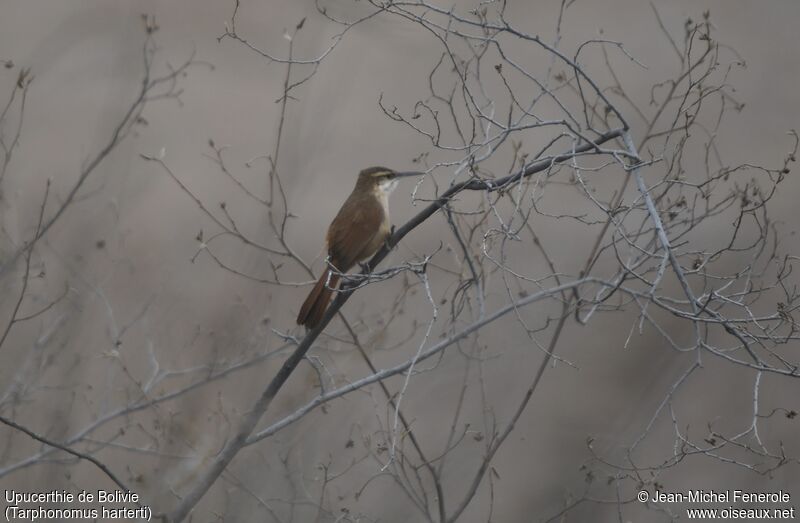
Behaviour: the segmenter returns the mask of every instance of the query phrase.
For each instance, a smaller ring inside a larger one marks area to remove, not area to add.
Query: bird
[[[397,172],[385,167],[376,166],[363,169],[359,174],[354,188],[329,226],[326,237],[328,267],[323,272],[302,305],[296,320],[298,325],[303,325],[309,330],[315,328],[323,318],[333,293],[338,286],[342,274],[350,270],[355,264],[371,257],[384,245],[391,232],[388,201],[390,193],[396,188],[399,178],[423,174],[415,171]]]

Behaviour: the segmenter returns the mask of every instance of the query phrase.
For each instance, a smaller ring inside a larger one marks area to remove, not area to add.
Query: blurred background
[[[266,211],[221,172],[209,140],[221,148],[229,170],[254,193],[264,196],[279,123],[286,68],[224,35],[235,5],[224,1],[52,1],[0,2],[0,82],[0,101],[8,100],[22,67],[32,74],[19,141],[2,182],[0,260],[26,243],[35,232],[47,180],[53,180],[45,215],[53,214],[138,95],[144,72],[144,13],[157,23],[155,71],[162,73],[193,56],[198,62],[179,78],[180,98],[150,102],[132,131],[89,176],[71,205],[35,247],[23,313],[38,310],[64,295],[47,313],[13,326],[0,350],[0,413],[53,440],[65,441],[126,405],[176,389],[233,364],[268,354],[251,365],[172,400],[121,416],[81,437],[75,447],[94,453],[158,511],[171,509],[218,450],[287,354],[287,336],[303,335],[293,322],[312,277],[299,268],[231,238],[215,239],[213,253],[235,270],[266,280],[279,272],[285,285],[262,284],[220,267],[201,247],[219,229],[151,156],[160,158],[207,208],[222,219],[221,201],[245,235],[275,248]],[[672,351],[651,331],[625,342],[636,314],[596,315],[586,327],[569,322],[557,349],[564,362],[551,366],[460,521],[545,521],[583,497],[613,502],[582,502],[563,515],[563,521],[670,521],[681,506],[653,507],[630,501],[637,481],[652,481],[651,471],[674,454],[676,435],[669,416],[657,419],[621,492],[610,468],[596,458],[627,466],[626,453],[694,357]],[[384,115],[377,102],[408,112],[428,93],[428,75],[442,53],[432,35],[396,17],[379,16],[352,28],[287,104],[277,167],[292,216],[287,223],[291,249],[320,273],[326,226],[352,188],[358,170],[373,164],[408,170],[431,148],[430,141]],[[341,398],[240,454],[194,511],[195,521],[423,521],[421,514],[381,466],[393,413],[379,388]],[[793,141],[786,133],[800,122],[796,23],[800,18],[800,2],[700,1],[654,2],[667,30],[682,36],[686,19],[699,20],[708,9],[719,40],[735,49],[744,64],[726,78],[744,108],[727,119],[717,145],[727,162],[780,166]],[[461,500],[485,451],[487,428],[506,425],[536,371],[543,354],[513,322],[489,325],[471,344],[485,348],[482,374],[473,374],[458,425],[463,436],[441,472],[449,509]],[[647,69],[618,61],[629,95],[646,105],[652,85],[671,76],[678,66],[650,3],[628,0],[578,1],[565,10],[560,47],[571,56],[580,42],[597,37],[620,41]],[[391,308],[404,285],[400,278],[359,291],[344,308],[378,369],[408,359],[419,347],[431,307],[417,281],[398,309]],[[677,391],[672,405],[682,431],[701,441],[712,426],[728,435],[743,432],[752,420],[754,373],[708,357]],[[293,41],[294,57],[305,60],[324,53],[342,28],[320,16],[312,1],[242,1],[235,30],[256,48],[286,57],[289,33],[305,18]],[[94,467],[54,454],[36,457],[44,446],[5,427],[0,445],[0,488],[32,491],[112,487]],[[403,398],[403,410],[429,457],[443,454],[464,378],[466,357],[448,354],[414,379]],[[796,458],[767,474],[699,454],[657,473],[664,491],[734,489],[789,492],[800,500],[800,478]],[[370,373],[339,323],[311,349],[320,366],[301,365],[263,422],[270,423],[308,401],[326,380],[341,384]],[[588,239],[570,225],[536,227],[536,233],[562,271],[576,273],[586,261]],[[508,2],[507,19],[547,41],[554,39],[561,1]],[[410,234],[390,256],[389,264],[454,244],[440,215]],[[797,182],[792,172],[772,201],[771,220],[780,225],[784,252],[796,252]],[[760,412],[800,409],[797,381],[766,374],[760,384]],[[797,420],[777,414],[762,421],[762,442],[791,456],[800,454]],[[22,262],[1,280],[0,318],[13,315],[22,282]],[[402,224],[425,204],[411,201],[411,186],[401,186],[392,198],[392,222]],[[454,255],[444,253],[430,280],[437,298],[453,292],[442,273],[457,266]],[[363,3],[339,0],[325,3],[331,15],[351,19],[368,12]],[[542,260],[512,259],[533,274],[550,273]],[[548,56],[527,56],[529,70],[545,70]],[[531,318],[558,310],[551,304],[525,310]],[[10,114],[3,134],[14,133],[17,113]],[[505,302],[502,291],[489,300],[490,309]],[[572,202],[549,199],[551,211]],[[705,229],[698,239],[713,239],[718,231]],[[680,322],[664,319],[680,338]],[[403,379],[395,377],[389,388],[399,391]],[[591,70],[600,53],[584,59]],[[141,392],[158,375],[158,387]],[[513,158],[496,158],[507,169]]]

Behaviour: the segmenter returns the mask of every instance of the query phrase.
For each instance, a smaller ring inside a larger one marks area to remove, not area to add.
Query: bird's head
[[[376,166],[365,169],[360,172],[357,184],[364,187],[368,187],[379,190],[387,195],[392,192],[398,183],[398,179],[404,177],[420,175],[424,173],[414,171],[404,172],[397,172],[388,168]]]

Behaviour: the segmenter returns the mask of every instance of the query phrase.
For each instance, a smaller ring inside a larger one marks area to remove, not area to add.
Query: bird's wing
[[[357,262],[374,253],[366,252],[375,242],[375,237],[380,231],[384,216],[384,212],[380,204],[362,201],[347,201],[334,219],[329,229],[328,238],[328,251],[331,262],[339,271],[346,272]]]

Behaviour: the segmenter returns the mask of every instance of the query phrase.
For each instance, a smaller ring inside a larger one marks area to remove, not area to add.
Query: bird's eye
[[[396,177],[395,173],[389,172],[391,173],[387,173],[384,175],[387,180],[390,180]]]

